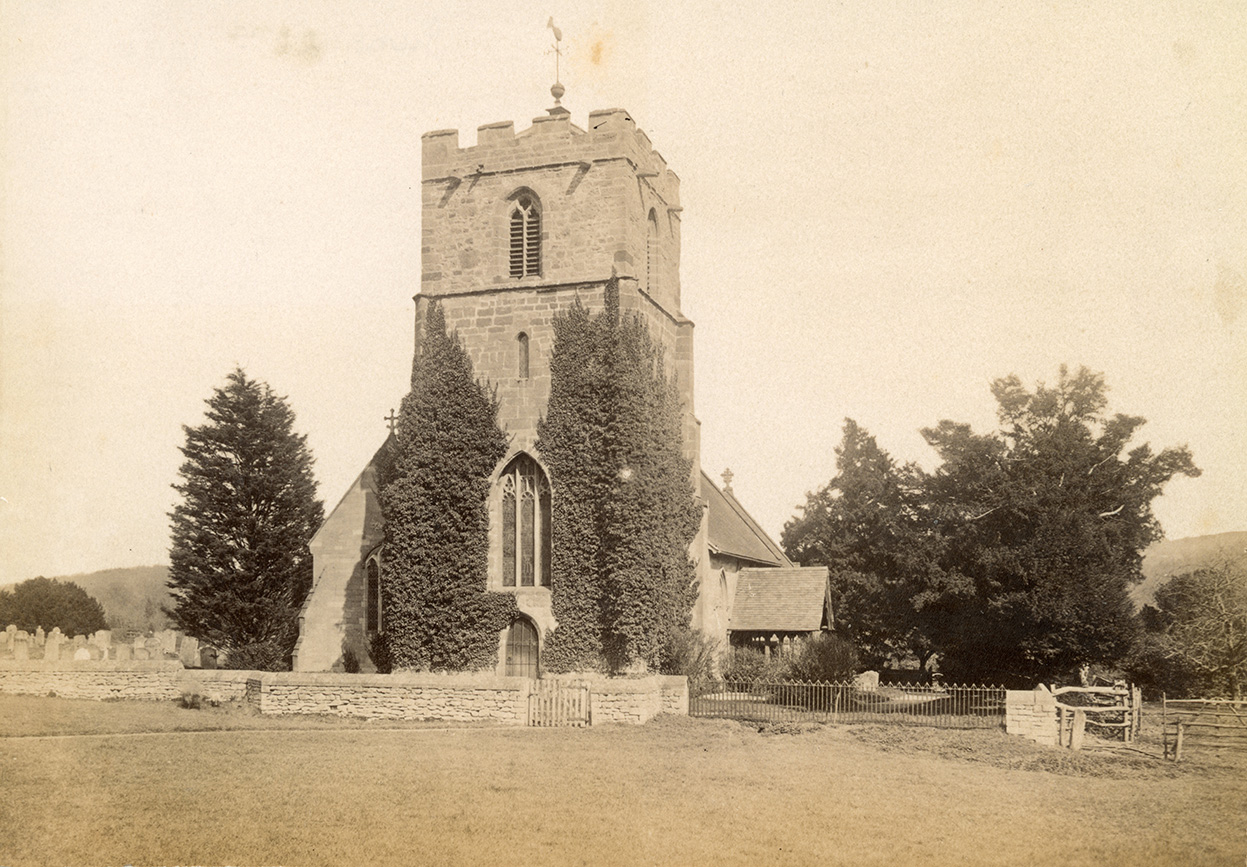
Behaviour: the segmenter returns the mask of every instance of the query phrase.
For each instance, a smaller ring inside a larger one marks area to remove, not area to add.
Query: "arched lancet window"
[[[550,586],[551,515],[549,483],[540,467],[529,455],[520,455],[507,466],[498,482],[501,488],[501,513],[502,586],[507,587]]]
[[[380,632],[382,628],[381,618],[382,614],[379,564],[376,558],[370,558],[367,563],[366,570],[366,629],[369,634]]]
[[[512,203],[509,218],[509,272],[512,279],[539,275],[541,268],[541,216],[540,205],[535,196],[526,193],[518,196]]]
[[[517,337],[518,359],[518,366],[517,373],[519,378],[527,380],[530,376],[529,351],[529,336],[525,333],[521,332]]]
[[[521,618],[514,621],[507,631],[505,655],[506,661],[505,675],[510,676],[517,676],[533,678],[537,677],[539,669],[538,663],[539,645],[537,631],[529,620]]]
[[[647,290],[652,291],[654,287],[654,276],[657,270],[655,261],[658,253],[658,225],[656,211],[650,208],[647,220],[646,276],[646,284]]]

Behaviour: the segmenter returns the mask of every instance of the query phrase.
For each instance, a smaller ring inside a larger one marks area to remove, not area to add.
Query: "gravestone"
[[[95,644],[89,644],[85,649],[87,652],[89,660],[98,661],[106,657],[106,651]]]
[[[153,636],[145,640],[145,648],[150,659],[161,659],[163,656],[163,644],[159,638]]]
[[[35,633],[35,643],[39,646],[44,646],[46,638],[45,632],[42,626],[37,626]]]
[[[863,691],[876,691],[879,686],[879,673],[876,671],[864,671],[853,678],[853,686],[857,689]]]
[[[119,644],[114,647],[115,659],[119,662],[125,662],[130,661],[132,652],[132,646],[128,644]]]
[[[44,659],[48,661],[57,661],[60,657],[60,647],[63,640],[58,628],[54,630],[46,636],[44,647]]]
[[[86,645],[76,648],[73,657],[73,661],[89,661],[91,658],[91,654]]]
[[[183,635],[179,649],[179,656],[184,666],[188,668],[200,666],[200,662],[199,647],[197,639],[191,636]]]
[[[167,629],[160,632],[155,636],[160,642],[162,653],[173,654],[177,654],[177,646],[178,634],[175,630]]]
[[[15,660],[25,660],[29,659],[29,641],[30,637],[25,631],[19,631],[14,634],[13,652]]]
[[[91,637],[91,642],[104,651],[112,645],[112,631],[105,629],[96,631]]]
[[[87,636],[79,634],[74,636],[73,643],[75,650],[86,647],[88,641]]]

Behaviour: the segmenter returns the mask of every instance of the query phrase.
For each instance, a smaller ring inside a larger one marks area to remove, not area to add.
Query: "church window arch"
[[[541,205],[536,195],[530,191],[523,190],[512,196],[508,219],[509,223],[509,274],[511,278],[522,278],[540,275],[542,262],[541,237]]]
[[[382,631],[382,613],[380,569],[377,557],[372,557],[367,560],[365,585],[366,605],[365,624],[367,633],[372,634]]]
[[[501,535],[501,583],[503,587],[519,587],[550,586],[551,513],[549,482],[539,465],[529,455],[521,454],[509,463],[499,478],[501,519],[498,523],[498,531]]]
[[[518,361],[517,374],[520,379],[526,379],[530,378],[530,343],[529,336],[522,331],[517,337]]]

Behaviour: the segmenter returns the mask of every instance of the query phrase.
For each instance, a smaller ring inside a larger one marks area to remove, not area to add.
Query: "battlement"
[[[626,160],[671,210],[679,212],[679,179],[626,110],[608,109],[591,112],[587,131],[571,123],[569,113],[535,117],[531,127],[517,134],[512,120],[478,126],[476,146],[459,147],[459,130],[437,130],[422,135],[422,177],[425,183],[465,181],[487,175],[527,170],[537,167],[584,166],[589,171],[595,163]]]

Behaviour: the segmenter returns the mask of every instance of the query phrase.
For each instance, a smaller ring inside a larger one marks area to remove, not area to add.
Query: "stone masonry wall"
[[[1033,690],[1006,690],[1006,730],[1008,734],[1023,736],[1039,744],[1055,745],[1059,743],[1058,721],[1056,703],[1056,699],[1046,687],[1041,684]]]
[[[27,661],[19,663],[11,660],[0,660],[0,693],[36,695],[54,695],[67,698],[91,699],[174,700],[183,693],[178,679],[183,669],[181,662],[161,660],[118,662],[100,660],[94,661]]]
[[[275,673],[221,670],[185,670],[177,660],[130,661],[124,664],[108,661],[57,662],[0,660],[0,693],[100,700],[174,701],[185,694],[198,694],[215,701],[251,701],[264,714],[317,714],[382,719],[424,719],[456,722],[479,721],[521,726],[527,721],[528,697],[535,683],[527,678],[417,673],[382,675],[286,672]],[[653,676],[639,679],[594,679],[591,683],[590,719],[594,723],[643,723],[661,713],[688,714],[688,681],[683,677]]]
[[[522,726],[526,718],[529,683],[528,679],[426,674],[354,675],[330,673],[279,673],[260,675],[258,694],[261,713],[278,715],[305,713],[383,719],[400,719],[462,721],[485,721]]]

